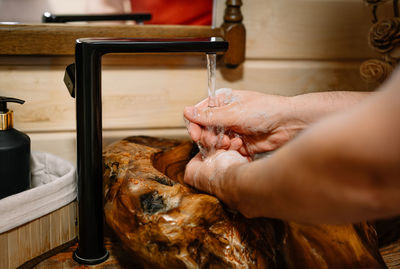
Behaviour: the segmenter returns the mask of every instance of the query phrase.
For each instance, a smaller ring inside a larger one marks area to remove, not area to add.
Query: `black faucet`
[[[77,140],[77,165],[78,187],[79,219],[79,245],[73,256],[76,261],[82,264],[97,264],[106,260],[109,254],[104,245],[104,225],[102,175],[102,112],[101,89],[101,57],[108,53],[156,53],[191,52],[218,53],[226,51],[229,43],[218,37],[205,38],[157,39],[126,39],[104,38],[85,38],[76,40],[75,63],[67,67],[64,80],[72,96],[76,98]]]

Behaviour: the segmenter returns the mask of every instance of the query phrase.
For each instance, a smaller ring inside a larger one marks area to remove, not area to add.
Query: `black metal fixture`
[[[229,43],[218,37],[209,38],[157,39],[126,39],[104,38],[88,38],[78,39],[76,43],[75,63],[67,67],[64,80],[72,96],[76,98],[77,138],[77,163],[78,185],[79,219],[79,245],[74,255],[75,260],[83,264],[97,264],[106,260],[109,254],[105,248],[103,230],[104,226],[102,178],[102,111],[101,88],[101,59],[104,54],[111,53],[163,53],[186,52],[200,52],[209,53],[226,52]]]
[[[71,22],[94,21],[123,21],[130,20],[135,21],[138,23],[142,23],[142,22],[151,20],[152,17],[151,14],[145,13],[139,13],[117,14],[80,14],[82,15],[75,14],[67,14],[63,15],[59,14],[52,14],[48,12],[45,12],[42,17],[42,23],[62,23]]]

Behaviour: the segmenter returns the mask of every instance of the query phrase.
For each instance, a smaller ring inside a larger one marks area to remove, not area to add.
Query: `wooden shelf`
[[[187,37],[201,37],[222,36],[221,29],[208,26],[180,26],[170,25],[166,26],[156,25],[139,25],[141,26],[111,25],[104,26],[94,25],[40,24],[19,24],[15,25],[0,25],[0,55],[74,55],[75,43],[75,39],[86,37],[95,37],[152,38]]]

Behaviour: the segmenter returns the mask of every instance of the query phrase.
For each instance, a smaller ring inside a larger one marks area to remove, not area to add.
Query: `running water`
[[[213,110],[220,105],[226,105],[235,102],[239,101],[238,97],[233,95],[232,90],[228,88],[222,88],[216,91],[216,53],[207,54],[207,61],[208,83],[208,108],[206,116],[210,122],[213,115]],[[225,136],[230,137],[241,138],[241,136],[235,133],[230,130],[225,130],[224,126],[213,125],[215,126],[207,126],[206,128],[208,132],[212,134],[211,137],[215,137],[214,140],[209,141],[207,141],[208,145],[203,145],[201,141],[197,141],[198,148],[203,159],[212,156],[216,151],[218,149],[222,148],[222,143]],[[216,92],[221,95],[222,93],[222,98],[217,99]],[[187,120],[186,124],[188,127],[189,123]],[[245,145],[246,143],[244,140],[243,142]]]
[[[208,82],[208,107],[213,108],[218,106],[218,102],[216,96],[216,53],[207,54],[207,60]],[[224,128],[220,126],[207,126],[208,131],[212,132],[217,138],[214,145],[210,145],[209,149],[205,149],[200,145],[198,145],[204,158],[214,153],[216,149],[221,143],[224,136]],[[210,110],[207,116],[212,118],[212,110]]]
[[[210,53],[212,54],[207,54],[207,60],[208,80],[208,96],[209,100],[208,105],[210,107],[215,107],[217,106],[215,90],[216,86],[215,80],[216,82],[216,54],[214,53]]]

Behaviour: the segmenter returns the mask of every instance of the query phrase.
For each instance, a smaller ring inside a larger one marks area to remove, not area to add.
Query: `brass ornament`
[[[376,23],[371,27],[369,35],[369,42],[370,46],[374,48],[377,51],[381,53],[386,53],[391,51],[396,45],[400,43],[400,18],[393,17],[395,18],[387,18],[380,21]]]
[[[393,70],[393,66],[390,64],[382,60],[375,59],[371,59],[366,61],[365,61],[361,64],[360,69],[360,74],[363,80],[367,82],[368,83],[381,83],[390,75]]]
[[[379,20],[377,16],[377,11],[380,5],[389,1],[385,0],[362,0],[368,5],[372,6],[372,20],[373,24],[370,29],[368,36],[368,42],[370,47],[381,54],[381,59],[371,59],[363,62],[360,67],[360,74],[363,80],[369,83],[382,83],[391,73],[400,60],[400,21],[398,0],[392,0],[393,17]]]

